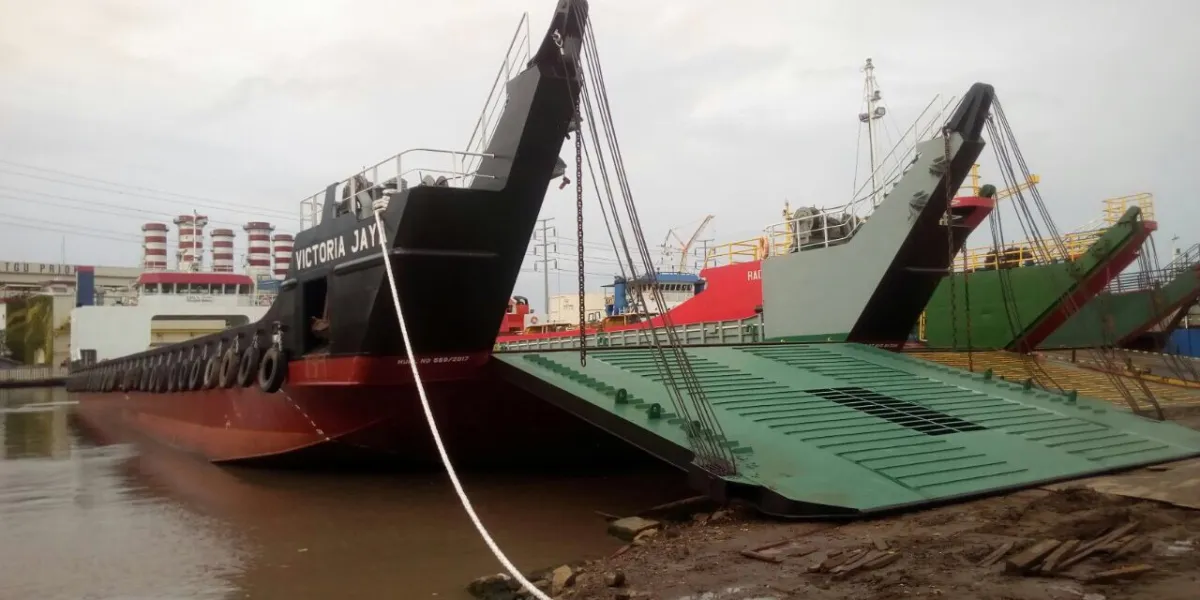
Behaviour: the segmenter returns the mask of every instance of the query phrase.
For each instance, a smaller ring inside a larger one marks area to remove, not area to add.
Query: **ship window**
[[[146,294],[157,294],[159,290],[159,284],[144,284],[142,287],[143,292]]]
[[[236,288],[236,284],[224,284],[224,294],[236,294],[237,292]]]
[[[249,286],[244,284],[239,284],[238,287],[238,294],[243,294],[241,295],[249,294]]]
[[[171,294],[175,293],[175,289],[174,284],[170,283],[162,283],[162,293],[167,294]]]

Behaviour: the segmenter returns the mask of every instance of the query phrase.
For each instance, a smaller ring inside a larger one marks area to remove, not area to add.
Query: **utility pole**
[[[544,303],[545,319],[549,319],[550,296],[549,283],[549,264],[550,262],[549,253],[552,249],[556,250],[556,245],[550,242],[551,236],[556,234],[556,228],[549,226],[549,222],[553,220],[553,217],[538,220],[539,230],[534,232],[534,242],[540,242],[534,245],[534,255],[538,256],[538,248],[541,248],[541,269],[543,273],[544,293]],[[540,240],[538,235],[540,230]]]

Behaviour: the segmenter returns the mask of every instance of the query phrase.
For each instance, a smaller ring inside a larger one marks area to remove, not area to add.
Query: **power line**
[[[54,226],[53,222],[39,221],[45,223],[51,223],[51,225],[40,225],[23,221],[16,222],[4,220],[4,217],[0,217],[0,225],[13,225],[25,229],[30,229],[77,235],[133,244],[141,245],[142,241],[140,238],[126,237],[121,237],[117,234],[100,230],[76,229],[60,226]],[[91,230],[97,232],[92,234]]]
[[[8,169],[0,169],[0,173],[105,192],[194,207],[198,206],[236,211],[244,214],[273,215],[295,219],[295,215],[280,210],[249,207],[244,204],[232,203],[135,186],[48,169],[0,160],[0,163],[17,165],[27,169],[58,174],[85,180],[98,182],[106,185],[134,190],[150,191],[158,195],[152,195],[119,189],[110,189],[59,178],[41,176]],[[246,211],[247,208],[253,208],[255,212]],[[174,197],[179,199],[172,199],[164,196]]]
[[[170,213],[154,211],[146,209],[99,202],[72,197],[5,186],[0,185],[0,190],[4,190],[14,192],[58,199],[67,202],[84,205],[88,210],[126,217],[137,217],[141,215],[149,215],[169,221],[179,215]],[[123,210],[139,214],[134,215],[109,212],[97,209],[96,205],[107,206],[119,210]],[[210,219],[208,223],[240,227],[244,224],[240,223]],[[0,193],[0,197],[21,201],[36,201],[29,198],[22,198]],[[61,206],[63,205],[41,200],[35,200],[39,203]],[[64,206],[64,208],[80,208],[75,206]]]

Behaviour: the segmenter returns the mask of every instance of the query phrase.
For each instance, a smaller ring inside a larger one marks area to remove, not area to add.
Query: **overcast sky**
[[[785,198],[795,205],[839,205],[850,199],[855,169],[864,58],[873,56],[894,131],[904,130],[935,94],[961,95],[974,80],[993,83],[1060,230],[1071,230],[1100,215],[1102,199],[1145,191],[1155,193],[1162,253],[1176,234],[1182,247],[1197,242],[1197,97],[1193,3],[1152,0],[1133,2],[1067,0],[977,3],[907,0],[903,2],[745,0],[594,0],[593,19],[626,164],[649,241],[657,245],[670,227],[694,227],[707,212],[717,216],[705,237],[726,241],[752,235],[777,219]],[[411,147],[463,148],[520,13],[530,10],[535,37],[544,32],[555,0],[238,0],[0,0],[0,162],[0,260],[61,261],[76,263],[131,265],[137,261],[140,223],[198,209],[220,226],[265,218],[294,233],[298,200],[361,167]],[[543,213],[558,220],[560,237],[574,237],[574,192],[550,188]],[[517,290],[540,299],[540,274],[526,274]],[[602,248],[589,272],[610,272]],[[118,188],[64,174],[104,179],[127,186]],[[602,242],[601,230],[588,227],[588,238]]]

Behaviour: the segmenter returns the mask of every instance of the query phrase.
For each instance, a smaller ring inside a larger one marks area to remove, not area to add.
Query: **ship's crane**
[[[671,248],[673,239],[678,247],[679,255],[679,260],[676,266],[676,272],[687,272],[687,263],[690,252],[693,246],[710,223],[716,216],[709,214],[702,219],[700,224],[686,241],[673,229],[668,232],[663,244],[664,257],[676,250]]]

